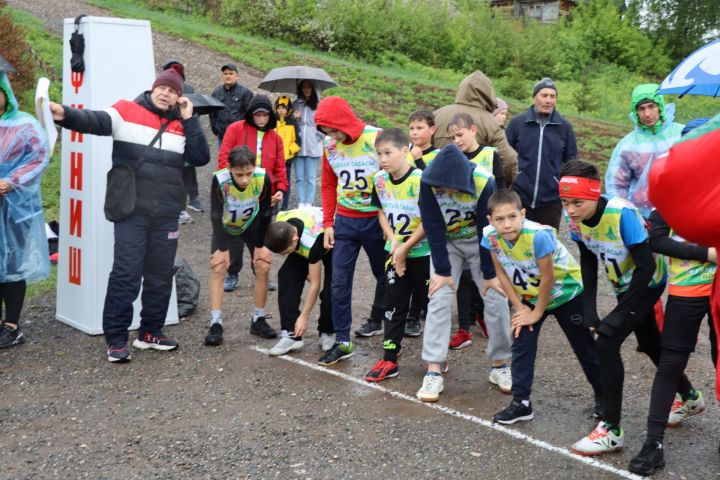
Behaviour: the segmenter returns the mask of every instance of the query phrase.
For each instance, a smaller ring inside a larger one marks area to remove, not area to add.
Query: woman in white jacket
[[[311,206],[315,198],[318,163],[323,151],[323,143],[324,135],[316,129],[315,120],[315,111],[319,102],[319,96],[310,80],[304,80],[298,86],[298,92],[297,99],[294,103],[295,117],[299,125],[301,149],[294,158],[294,165],[296,177],[296,194],[299,207]]]

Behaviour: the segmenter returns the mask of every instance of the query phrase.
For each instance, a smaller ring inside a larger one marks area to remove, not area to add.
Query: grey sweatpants
[[[429,363],[444,363],[447,357],[451,328],[451,307],[455,297],[455,293],[449,286],[444,286],[430,297],[427,309],[423,341],[422,359]],[[486,295],[482,296],[485,306],[484,317],[488,332],[487,356],[491,360],[501,361],[511,358],[511,335],[509,309],[506,297],[502,295],[493,289],[489,289]],[[482,274],[480,268],[480,259],[478,239],[474,237],[469,239],[453,240],[448,240],[447,244],[452,278],[457,288],[465,262],[469,267],[474,281],[479,291],[482,291]],[[431,262],[431,275],[435,272]]]

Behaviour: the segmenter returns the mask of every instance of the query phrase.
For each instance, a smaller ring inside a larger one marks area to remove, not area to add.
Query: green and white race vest
[[[296,253],[300,254],[304,258],[308,259],[312,248],[315,244],[320,234],[324,232],[321,209],[314,207],[308,208],[296,209],[279,212],[276,217],[276,221],[287,221],[291,219],[300,219],[303,223],[303,230]]]
[[[635,265],[628,249],[623,242],[620,229],[620,222],[623,209],[630,209],[644,226],[645,221],[640,212],[636,207],[621,197],[612,197],[608,202],[598,226],[590,227],[582,223],[576,224],[564,213],[571,232],[581,239],[588,249],[600,259],[604,266],[609,280],[613,286],[616,295],[625,292],[629,286],[635,269]],[[665,277],[665,264],[661,256],[655,256],[656,262],[656,269],[649,286],[659,286]]]
[[[540,278],[540,273],[534,248],[535,233],[542,230],[550,232],[555,240],[556,248],[552,255],[554,280],[549,302],[545,310],[551,310],[568,302],[579,295],[583,290],[580,266],[562,243],[558,239],[554,228],[531,221],[525,219],[520,235],[513,246],[509,245],[495,229],[491,224],[483,228],[483,236],[495,254],[511,281],[515,290],[521,298],[535,306],[539,294]]]
[[[446,237],[451,240],[471,238],[478,235],[475,210],[477,202],[483,191],[490,177],[481,166],[477,166],[473,172],[473,179],[475,186],[475,193],[471,194],[459,191],[449,195],[443,188],[431,187],[440,208],[445,221],[447,231]]]
[[[493,165],[495,149],[494,147],[484,146],[476,157],[470,160],[471,162],[484,168],[487,174],[492,177],[493,176]]]
[[[371,203],[372,198],[373,178],[375,174],[379,169],[379,163],[375,146],[375,139],[380,131],[377,127],[366,126],[363,132],[356,142],[350,145],[339,143],[327,136],[324,144],[328,162],[338,179],[337,190],[337,203],[345,208],[362,212],[370,212],[378,210]]]
[[[236,187],[232,180],[229,169],[225,168],[215,173],[217,179],[224,198],[222,219],[224,228],[227,233],[235,236],[240,235],[246,231],[258,213],[260,205],[260,196],[263,190],[266,172],[263,168],[256,167],[254,171],[250,184],[242,191]]]
[[[422,171],[415,168],[401,184],[394,184],[388,172],[380,171],[374,176],[374,182],[377,195],[380,200],[385,215],[399,243],[404,243],[414,234],[421,222],[420,210],[418,205]],[[430,253],[428,241],[424,239],[411,248],[408,254],[409,258],[426,256]],[[385,250],[389,251],[392,244],[388,241],[385,246]]]

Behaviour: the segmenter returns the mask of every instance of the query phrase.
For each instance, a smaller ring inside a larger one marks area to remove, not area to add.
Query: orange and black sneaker
[[[380,359],[365,376],[366,381],[373,382],[379,382],[387,378],[397,377],[399,371],[397,362],[387,361],[389,360]]]

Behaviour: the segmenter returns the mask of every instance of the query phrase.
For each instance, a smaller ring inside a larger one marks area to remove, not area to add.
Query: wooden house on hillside
[[[521,18],[526,17],[531,18],[548,23],[557,22],[560,17],[568,14],[581,0],[490,0],[491,6],[506,13],[515,18]]]

